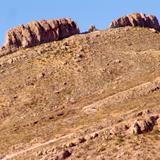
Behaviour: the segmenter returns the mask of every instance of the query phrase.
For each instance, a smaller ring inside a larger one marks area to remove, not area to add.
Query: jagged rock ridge
[[[9,30],[7,34],[6,34],[4,47],[2,47],[6,49],[11,48],[18,48],[23,47],[25,48],[35,46],[44,43],[52,41],[60,40],[61,39],[66,38],[75,34],[77,34],[80,32],[78,27],[76,23],[70,19],[68,18],[64,18],[62,19],[58,19],[54,20],[52,19],[48,20],[34,21],[25,25],[21,25]]]
[[[110,28],[116,28],[121,27],[130,26],[137,27],[135,26],[141,27],[154,28],[154,29],[159,31],[160,30],[160,26],[158,20],[155,16],[151,15],[147,16],[145,14],[141,13],[132,13],[134,14],[130,14],[127,16],[120,17],[119,19],[115,20],[112,21],[110,25]]]

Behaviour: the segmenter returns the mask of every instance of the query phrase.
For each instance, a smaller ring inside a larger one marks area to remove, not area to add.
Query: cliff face
[[[4,48],[18,48],[23,47],[25,48],[35,46],[44,43],[52,41],[60,40],[61,39],[66,38],[75,34],[79,34],[79,29],[76,23],[70,19],[61,19],[53,20],[52,19],[48,20],[34,21],[25,25],[21,25],[14,28],[8,31],[7,35],[6,33]]]
[[[112,21],[110,27],[111,28],[116,28],[120,27],[131,26],[135,27],[137,26],[142,27],[153,28],[157,30],[160,30],[160,26],[157,18],[154,16],[153,15],[147,16],[145,14],[141,13],[132,13],[134,14],[130,14],[127,16],[120,17],[119,19],[115,20]]]

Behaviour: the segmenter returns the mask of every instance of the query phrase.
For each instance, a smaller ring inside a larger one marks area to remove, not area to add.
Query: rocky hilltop
[[[54,41],[61,40],[64,38],[66,38],[76,34],[79,34],[80,32],[78,25],[75,22],[68,18],[64,18],[60,19],[55,19],[36,21],[23,25],[18,26],[9,30],[6,35],[5,38],[5,42],[3,46],[0,51],[0,56],[3,56],[19,49],[20,48],[27,48],[31,47],[45,43]],[[143,27],[152,28],[158,31],[160,30],[160,26],[158,20],[155,16],[149,15],[151,16],[146,16],[145,14],[141,13],[132,13],[134,14],[130,14],[127,16],[123,16],[116,20],[113,20],[110,25],[110,28],[116,28],[129,26],[136,27]],[[84,33],[88,33],[93,32],[97,30],[95,26],[91,25],[87,32]]]
[[[14,28],[8,31],[5,38],[4,48],[8,49],[13,48],[21,48],[21,47],[25,48],[34,46],[53,41],[60,40],[79,33],[80,32],[78,27],[76,23],[70,19],[68,17],[67,19],[63,18],[64,19],[60,19],[54,20],[52,19],[48,20],[34,21],[25,25],[21,25]]]
[[[157,18],[155,18],[157,17],[152,15],[146,16],[145,14],[141,13],[132,13],[134,14],[130,14],[127,16],[120,17],[119,19],[115,20],[112,21],[110,25],[110,28],[115,28],[128,26],[139,27],[143,27],[152,28],[159,31],[160,30],[160,26]]]

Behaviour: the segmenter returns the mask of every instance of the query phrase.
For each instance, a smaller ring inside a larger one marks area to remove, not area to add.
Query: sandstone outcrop
[[[148,117],[144,119],[138,120],[134,123],[132,124],[131,129],[130,127],[132,133],[135,134],[147,133],[146,132],[152,131],[153,128],[159,118],[159,116],[151,116],[149,117]]]
[[[96,25],[91,25],[88,30],[88,34],[89,33],[93,32],[97,30],[95,26]]]
[[[160,30],[160,26],[158,20],[155,16],[151,15],[147,16],[145,14],[141,13],[132,13],[134,14],[130,14],[127,16],[120,17],[119,19],[115,20],[112,21],[110,25],[110,28],[115,28],[129,26],[138,27],[136,26],[140,27],[143,27],[152,28],[159,31]]]
[[[48,20],[34,21],[25,25],[21,25],[9,30],[5,38],[5,43],[3,47],[3,49],[21,48],[21,47],[26,48],[38,45],[44,43],[52,41],[54,41],[69,37],[70,36],[77,34],[80,32],[78,27],[76,23],[70,19],[69,18],[59,19],[54,20],[52,19]]]

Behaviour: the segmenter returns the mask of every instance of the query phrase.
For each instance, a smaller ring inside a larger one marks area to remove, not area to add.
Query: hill
[[[2,159],[66,159],[95,159],[99,160],[108,159],[140,159],[138,160],[160,159],[159,153],[160,145],[160,133],[159,129],[160,125],[159,119],[160,109],[160,33],[152,29],[132,27],[119,28],[95,31],[87,34],[80,34],[58,41],[46,43],[31,48],[21,49],[11,54],[0,57],[0,144],[0,152]]]

